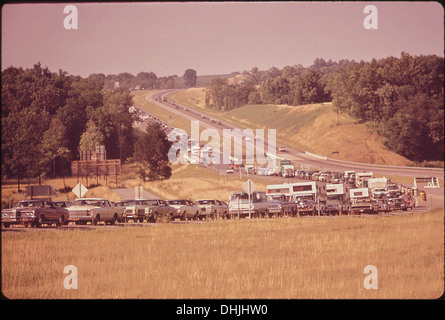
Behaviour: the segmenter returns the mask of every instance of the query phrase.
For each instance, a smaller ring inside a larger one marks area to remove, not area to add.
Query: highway
[[[286,152],[280,152],[276,151],[277,156],[291,160],[296,168],[302,168],[314,170],[322,170],[339,172],[343,172],[347,170],[353,170],[357,172],[372,172],[375,174],[385,176],[394,176],[413,177],[414,184],[414,177],[436,177],[439,179],[444,179],[444,170],[439,168],[410,167],[369,164],[335,160],[329,158],[295,150],[286,145]],[[222,135],[222,129],[246,129],[244,128],[239,128],[221,119],[213,118],[217,121],[220,121],[220,124],[210,121],[209,116],[187,106],[182,105],[175,101],[174,104],[170,101],[162,101],[162,96],[166,95],[167,97],[178,90],[161,90],[146,96],[146,100],[166,110],[191,121],[198,119],[200,127],[216,129]],[[424,188],[429,198],[434,203],[434,207],[444,207],[444,189],[441,185],[440,188]],[[264,150],[267,150],[267,139],[264,140]],[[423,190],[423,186],[419,186],[419,190]],[[221,164],[220,169],[225,168]],[[411,187],[414,185],[406,185]]]
[[[277,152],[277,155],[293,161],[297,168],[299,166],[310,167],[310,169],[327,170],[342,172],[346,170],[354,170],[358,172],[367,172],[371,171],[376,174],[387,175],[409,176],[414,177],[431,177],[444,178],[444,170],[437,168],[411,167],[394,166],[370,164],[351,162],[331,159],[298,151],[286,146],[286,152]],[[169,90],[165,91],[160,91],[146,96],[146,100],[182,117],[191,120],[198,120],[201,127],[216,129],[222,134],[222,129],[237,129],[237,127],[223,120],[215,118],[213,119],[221,121],[221,125],[211,122],[208,116],[190,108],[175,102],[175,105],[165,101],[161,101],[161,96],[165,94],[167,96],[175,92],[174,90]],[[267,150],[267,139],[265,139],[265,150]],[[204,115],[205,118],[200,117]]]

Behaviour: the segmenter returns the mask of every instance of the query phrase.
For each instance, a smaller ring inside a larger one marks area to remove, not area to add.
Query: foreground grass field
[[[439,297],[444,291],[443,209],[429,212],[389,217],[284,218],[265,220],[218,221],[199,224],[156,224],[141,228],[131,227],[86,231],[78,230],[74,231],[2,233],[2,293],[10,299],[80,299],[115,298],[159,299],[172,298],[212,298],[331,299],[429,299]],[[78,290],[65,290],[63,283],[66,276],[63,271],[68,264],[78,268]],[[378,273],[378,289],[364,289],[364,268],[368,265],[376,266]]]

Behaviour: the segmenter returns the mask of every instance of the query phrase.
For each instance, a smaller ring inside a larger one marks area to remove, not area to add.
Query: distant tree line
[[[104,89],[108,91],[113,90],[118,83],[119,88],[122,88],[130,90],[139,89],[145,90],[162,89],[174,89],[192,87],[196,85],[197,77],[197,72],[192,69],[187,69],[182,77],[178,77],[177,75],[158,77],[154,72],[139,72],[136,76],[127,72],[116,74],[105,75],[102,73],[91,74],[90,76],[104,84]]]
[[[280,70],[274,67],[262,72],[255,67],[250,72],[244,71],[242,80],[237,82],[219,79],[214,79],[206,91],[206,107],[222,111],[227,111],[248,104],[287,104],[293,106],[332,101],[333,108],[338,112],[346,112],[360,122],[368,123],[387,139],[386,144],[390,149],[414,161],[435,160],[444,161],[444,59],[434,55],[414,57],[402,52],[400,58],[390,57],[376,61],[374,58],[371,62],[342,60],[335,62],[317,58],[311,66],[306,68],[300,65],[287,66]]]

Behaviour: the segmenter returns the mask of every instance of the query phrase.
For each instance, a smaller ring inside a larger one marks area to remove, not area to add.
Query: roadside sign
[[[252,182],[249,178],[244,184],[243,186],[243,190],[248,194],[249,200],[249,219],[251,219],[251,206],[250,208],[251,200],[251,194],[256,191],[256,186],[253,181]]]
[[[85,195],[88,190],[87,188],[80,183],[78,183],[72,190],[72,192],[76,194],[79,198],[82,198],[84,194]]]
[[[30,185],[32,186],[27,186],[27,196],[32,198],[36,196],[45,196],[49,197],[57,195],[56,190],[54,186],[46,185]]]
[[[253,181],[252,182],[249,178],[243,185],[243,190],[249,194],[249,195],[256,191],[256,186]]]

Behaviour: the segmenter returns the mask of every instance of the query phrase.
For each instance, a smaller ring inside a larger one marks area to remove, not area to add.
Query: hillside
[[[212,110],[204,110],[204,97],[205,93],[203,89],[192,88],[175,94],[174,99],[191,107],[200,109],[222,119],[233,123],[241,127],[252,128],[276,129],[278,142],[301,151],[306,151],[334,159],[356,162],[392,165],[409,165],[409,160],[389,150],[384,144],[385,139],[364,124],[359,124],[347,114],[340,114],[340,125],[336,125],[337,115],[334,111],[331,103],[312,104],[299,106],[275,105],[249,105],[225,112],[217,113]]]

